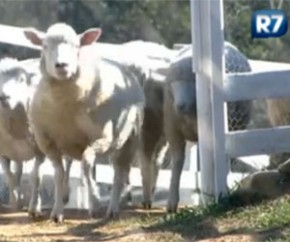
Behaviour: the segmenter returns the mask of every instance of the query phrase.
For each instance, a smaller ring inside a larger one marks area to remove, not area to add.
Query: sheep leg
[[[95,187],[96,187],[94,193],[95,191],[95,195],[99,200],[101,196],[100,195],[100,187],[97,181],[96,168],[97,170],[97,164],[99,160],[102,162],[106,161],[106,163],[108,163],[107,156],[105,155],[95,155],[94,162],[91,173],[92,177],[93,178]]]
[[[17,200],[17,207],[19,210],[22,206],[21,191],[20,186],[23,170],[23,162],[17,162],[15,163],[16,167],[15,173],[14,177],[15,181],[15,189]]]
[[[123,204],[127,204],[128,202],[132,202],[132,187],[130,183],[129,175],[129,171],[128,174],[128,175],[126,179],[125,186],[123,193],[121,195],[121,203]]]
[[[44,133],[43,133],[41,129],[35,129],[35,139],[40,149],[52,163],[54,170],[54,202],[52,210],[50,214],[50,219],[56,223],[62,223],[64,220],[64,209],[63,196],[64,198],[63,186],[65,173],[62,160],[62,155],[60,151],[57,147],[55,143]]]
[[[170,159],[167,158],[167,154],[168,148],[169,146],[167,142],[166,145],[163,139],[161,142],[159,142],[158,146],[155,152],[154,153],[153,159],[155,167],[153,176],[153,183],[152,194],[154,194],[155,193],[156,185],[159,173],[160,168],[166,168],[168,167],[170,163]],[[169,159],[169,163],[168,161]]]
[[[63,186],[65,173],[61,157],[58,158],[60,159],[52,159],[53,164],[55,171],[55,177],[54,196],[55,200],[54,205],[52,211],[50,215],[50,219],[57,223],[57,222],[61,223],[64,221],[64,217],[63,213],[64,209],[63,197]]]
[[[130,184],[129,175],[128,173],[128,176],[126,180],[126,185],[124,190],[122,194],[121,195],[121,203],[123,204],[127,204],[127,202],[131,202],[132,200],[132,196],[131,191],[132,193],[132,188]],[[111,163],[109,160],[109,156],[107,155],[103,156],[103,157],[99,155],[97,159],[95,160],[100,159],[104,160],[104,158],[106,159],[106,163],[112,164]],[[96,169],[93,170],[96,171]],[[94,176],[95,178],[95,173]],[[97,185],[97,180],[96,183]],[[97,186],[99,187],[98,184]]]
[[[130,166],[132,162],[133,155],[132,154],[132,149],[133,145],[131,139],[129,139],[119,151],[118,151],[110,157],[112,160],[114,171],[113,187],[112,188],[110,200],[106,215],[107,218],[114,218],[118,217],[119,213],[120,198],[124,187],[124,185],[128,179],[129,174],[130,170]]]
[[[63,203],[66,204],[69,202],[70,189],[69,184],[69,176],[72,163],[73,160],[70,158],[66,157],[64,160],[65,160],[65,167],[66,167],[65,171],[65,175],[63,181],[63,189],[64,193],[63,198]]]
[[[126,180],[126,176],[127,176],[129,172],[129,168],[124,167],[122,164],[119,164],[116,162],[115,161],[113,165],[114,169],[114,176],[113,185],[111,193],[111,196],[109,204],[106,215],[107,218],[114,218],[118,217],[119,213],[119,209],[120,197]]]
[[[184,155],[185,149],[185,143],[186,142],[183,141],[174,143],[174,145],[170,144],[170,148],[172,165],[172,172],[171,179],[170,183],[169,196],[167,204],[167,212],[169,213],[173,213],[177,211],[177,208],[179,200],[179,193],[180,179],[183,166],[184,162],[185,154]]]
[[[142,155],[141,162],[141,173],[142,177],[143,195],[143,205],[144,209],[151,209],[152,203],[152,199],[154,184],[156,172],[156,169],[155,165],[152,160],[149,159],[146,155]]]
[[[156,189],[156,185],[159,173],[160,165],[159,167],[156,163],[152,164],[154,165],[153,175],[152,182],[152,195],[154,195]]]
[[[141,144],[142,149],[139,149],[140,155],[142,181],[143,195],[143,205],[144,209],[151,209],[152,205],[152,198],[154,194],[155,190],[156,181],[158,177],[159,167],[157,163],[157,159],[158,155],[157,155],[160,151],[165,140],[162,136],[161,129],[162,131],[162,127],[159,127],[156,132],[152,130],[152,126],[148,125],[158,121],[155,119],[150,121],[149,115],[146,120],[146,115],[145,113],[144,123],[142,129],[142,137],[141,135],[142,140]]]
[[[41,205],[40,186],[40,177],[39,170],[41,165],[44,161],[45,157],[44,155],[37,155],[34,162],[34,166],[31,175],[32,191],[31,198],[29,203],[28,212],[29,216],[34,217],[39,217],[41,214]]]
[[[99,193],[98,186],[96,186],[95,177],[95,172],[94,170],[95,166],[95,162],[91,159],[86,159],[88,158],[84,159],[83,160],[82,164],[83,166],[84,176],[87,186],[88,190],[89,210],[89,215],[91,218],[95,217],[100,207],[100,198]]]
[[[16,179],[16,176],[12,173],[10,169],[10,166],[11,160],[4,156],[1,156],[1,161],[3,170],[6,178],[7,184],[9,191],[9,205],[10,205],[12,210],[16,211],[17,210],[21,207],[20,202],[20,194],[19,183],[17,184],[15,184],[19,181],[20,182],[20,179]],[[18,165],[23,165],[17,163],[17,171],[18,169]],[[19,168],[19,173],[20,173],[20,169]]]

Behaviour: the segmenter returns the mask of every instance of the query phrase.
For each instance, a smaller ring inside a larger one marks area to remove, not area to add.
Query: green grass
[[[262,241],[273,242],[283,242],[290,241],[290,201],[289,197],[283,197],[273,201],[260,203],[262,204],[243,207],[236,206],[230,199],[226,198],[221,199],[220,203],[210,205],[205,208],[200,207],[192,208],[187,208],[181,209],[177,214],[167,215],[163,216],[147,227],[147,231],[171,231],[180,234],[185,238],[196,238],[198,239],[214,237],[231,234],[250,234],[254,236],[258,236],[256,242]],[[219,232],[219,227],[223,227],[224,232]]]
[[[249,225],[250,227],[258,229],[267,229],[276,227],[283,226],[290,224],[290,204],[289,200],[285,198],[281,198],[270,203],[266,203],[250,208],[244,210],[237,214],[238,215],[240,219],[248,219]]]

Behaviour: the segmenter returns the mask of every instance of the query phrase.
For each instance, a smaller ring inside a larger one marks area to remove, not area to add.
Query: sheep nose
[[[67,67],[68,64],[63,62],[57,62],[55,65],[56,68],[63,68]]]

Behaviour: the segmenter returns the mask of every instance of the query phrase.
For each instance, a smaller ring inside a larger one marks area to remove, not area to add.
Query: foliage
[[[2,24],[6,24],[25,27],[26,26],[32,26],[44,30],[50,25],[58,21],[64,21],[70,24],[79,32],[94,26],[101,26],[104,30],[100,40],[104,42],[118,43],[136,39],[140,39],[162,43],[171,48],[174,43],[189,43],[191,39],[190,16],[190,4],[189,0],[90,0],[58,0],[42,1],[32,0],[12,1],[2,0],[0,3],[0,20]],[[276,0],[224,0],[225,28],[225,39],[233,43],[245,53],[248,57],[256,59],[264,59],[280,61],[287,61],[289,57],[288,51],[284,51],[290,46],[290,40],[288,35],[278,39],[252,39],[250,30],[251,16],[253,11],[261,9],[270,8],[271,4],[275,7],[278,5]],[[290,1],[283,1],[282,8],[290,18]]]

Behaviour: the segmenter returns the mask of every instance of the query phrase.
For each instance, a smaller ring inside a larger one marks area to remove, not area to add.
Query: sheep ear
[[[101,35],[102,31],[100,28],[91,28],[87,30],[86,31],[79,35],[80,41],[80,45],[82,46],[89,45],[98,40]]]
[[[29,29],[25,29],[24,32],[25,37],[32,43],[35,45],[40,46],[42,45],[42,43],[44,35],[43,33],[37,30],[32,28],[27,28]]]

